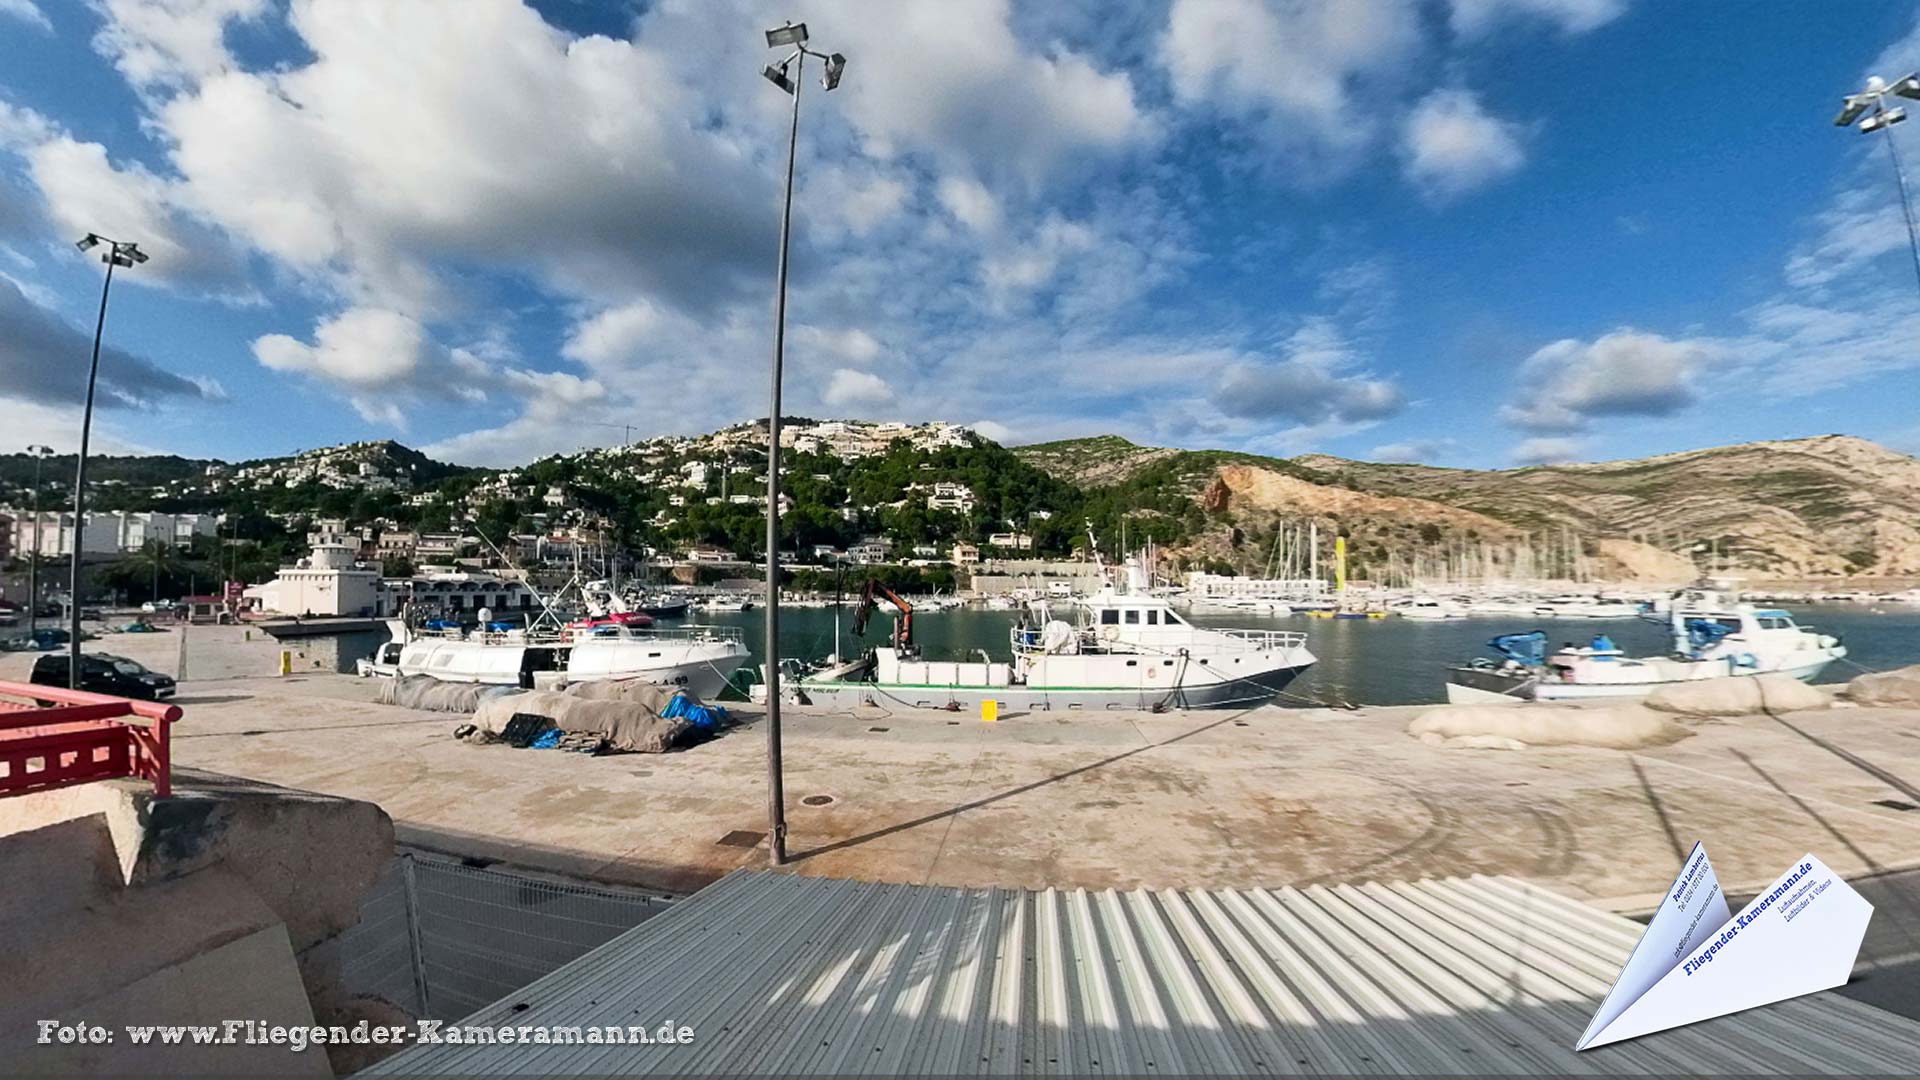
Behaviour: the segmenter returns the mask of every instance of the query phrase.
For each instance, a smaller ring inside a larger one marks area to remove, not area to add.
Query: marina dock
[[[1488,874],[1514,875],[1622,911],[1648,908],[1694,840],[1706,842],[1729,893],[1761,885],[1809,849],[1848,877],[1913,866],[1919,846],[1920,773],[1920,711],[1854,708],[1693,723],[1692,738],[1636,751],[1566,747],[1505,751],[1441,749],[1408,737],[1405,724],[1426,706],[1301,710],[1270,706],[1242,711],[1003,714],[998,722],[937,710],[784,710],[790,848],[796,873],[936,885],[1110,888],[1175,886],[1217,888]],[[569,876],[684,891],[764,860],[764,737],[750,706],[733,707],[742,724],[712,742],[675,754],[596,757],[460,743],[449,734],[465,717],[375,705],[373,682],[319,671],[268,677],[282,647],[227,628],[194,628],[175,744],[176,765],[376,802],[393,816],[402,844]],[[95,645],[172,670],[173,634],[128,635]],[[32,654],[0,655],[0,677],[17,677]]]

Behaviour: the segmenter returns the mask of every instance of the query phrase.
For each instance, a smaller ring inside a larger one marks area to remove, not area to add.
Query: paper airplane
[[[1858,893],[1811,854],[1807,854],[1735,916],[1729,910],[1703,846],[1696,844],[1612,987],[1574,1048],[1583,1050],[1843,985],[1848,981],[1873,909]]]

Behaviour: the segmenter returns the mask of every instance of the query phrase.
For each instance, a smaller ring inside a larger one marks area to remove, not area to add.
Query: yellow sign
[[[981,702],[980,711],[982,722],[996,722],[998,714],[998,705],[997,701],[989,699]]]

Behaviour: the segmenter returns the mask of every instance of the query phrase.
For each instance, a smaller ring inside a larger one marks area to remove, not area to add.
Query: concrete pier
[[[1511,751],[1440,749],[1408,737],[1404,726],[1422,707],[1310,710],[1267,707],[1241,712],[1004,715],[997,723],[934,710],[785,711],[791,849],[797,873],[964,886],[1214,887],[1509,873],[1625,911],[1649,907],[1694,840],[1705,841],[1730,893],[1761,885],[1809,850],[1849,877],[1920,864],[1920,809],[1920,759],[1920,711],[1853,708],[1691,723],[1692,738],[1634,751],[1571,747]],[[766,857],[751,835],[764,831],[764,739],[753,712],[737,707],[744,724],[707,745],[668,755],[599,757],[464,744],[449,735],[463,717],[374,705],[372,682],[325,673],[273,678],[279,647],[226,628],[194,628],[189,671],[260,675],[183,683],[175,754],[178,765],[372,801],[392,815],[401,843],[532,868],[666,889],[688,889]],[[170,634],[131,635],[93,645],[169,670],[176,645]],[[0,655],[0,678],[23,671],[31,655]]]

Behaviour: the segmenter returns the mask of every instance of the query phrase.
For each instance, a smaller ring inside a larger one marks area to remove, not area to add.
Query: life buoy
[[[1103,640],[1114,641],[1118,639],[1119,635],[1119,627],[1115,625],[1102,626],[1100,635]]]

